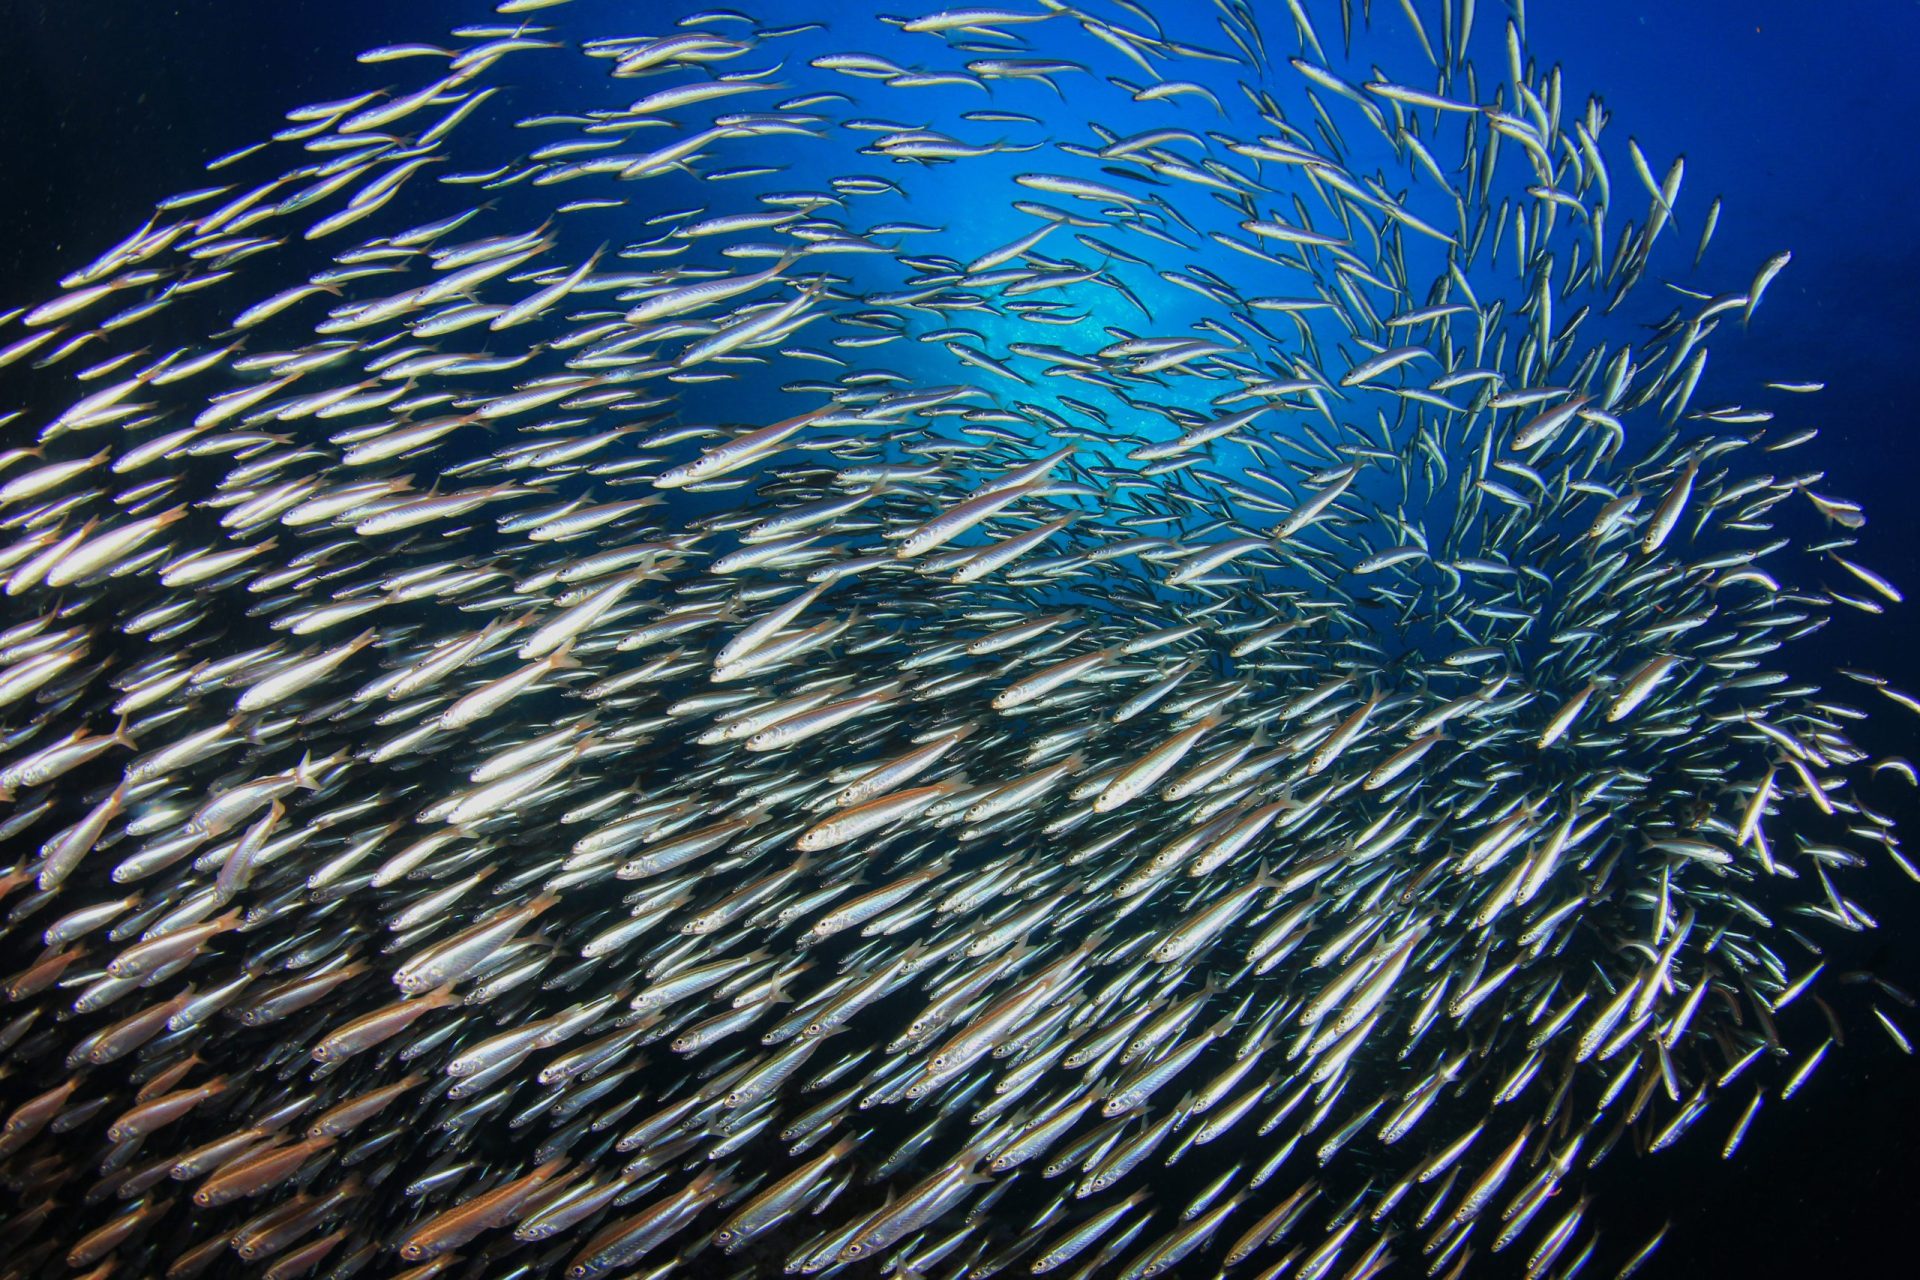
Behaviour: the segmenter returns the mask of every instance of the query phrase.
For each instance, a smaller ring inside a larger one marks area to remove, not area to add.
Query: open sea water
[[[1917,0],[1693,0],[1665,5],[1534,1],[1526,8],[1528,51],[1563,74],[1569,116],[1593,93],[1611,113],[1612,181],[1624,207],[1643,208],[1645,194],[1617,148],[1631,135],[1660,172],[1673,156],[1686,159],[1673,235],[1690,248],[1715,196],[1722,216],[1696,289],[1741,290],[1758,264],[1786,249],[1793,254],[1744,333],[1720,332],[1695,405],[1728,403],[1766,379],[1824,381],[1825,390],[1794,408],[1821,433],[1786,465],[1825,472],[1820,488],[1862,504],[1861,558],[1902,587],[1920,586],[1920,460],[1912,386],[1920,355],[1920,177],[1908,88],[1920,46]],[[282,126],[288,107],[418,80],[420,64],[356,65],[356,53],[489,19],[487,5],[449,0],[172,0],[150,3],[0,2],[0,164],[0,311],[53,297],[58,279],[140,226],[162,197],[210,181],[199,167]],[[1670,1276],[1904,1275],[1910,1271],[1912,1192],[1920,1177],[1920,1071],[1865,1017],[1849,1020],[1846,1040],[1789,1105],[1770,1098],[1736,1157],[1722,1161],[1718,1147],[1738,1107],[1723,1103],[1677,1148],[1641,1159],[1621,1150],[1591,1180],[1607,1264],[1669,1219],[1673,1233],[1643,1274]],[[913,252],[968,257],[1030,229],[1005,174],[1058,158],[1046,152],[922,167],[867,160],[860,171],[899,179],[911,195],[866,213],[943,228],[913,239]],[[904,124],[947,127],[957,112],[993,106],[1035,114],[1043,129],[1006,128],[1008,137],[1089,140],[1088,127],[1238,129],[1197,101],[1090,120],[1069,75],[1060,97],[1032,84],[903,94],[885,115]],[[1842,608],[1830,627],[1792,650],[1791,672],[1855,693],[1831,668],[1866,669],[1907,690],[1920,689],[1920,639],[1909,604],[1873,616]],[[1830,969],[1868,968],[1905,990],[1920,990],[1920,888],[1879,859],[1848,883],[1880,928],[1837,943]],[[926,55],[928,39],[891,30],[847,6],[819,1],[750,11],[768,23],[825,22],[824,45],[907,59]],[[665,81],[631,80],[611,95],[582,61],[518,57],[487,78],[545,103],[622,100]],[[580,0],[527,18],[557,24],[564,39],[664,33],[682,5]],[[649,213],[699,202],[708,185],[680,174],[632,193],[630,209],[593,213],[596,236],[650,240]],[[1393,0],[1376,0],[1347,69],[1425,67],[1413,34]],[[813,188],[833,176],[784,138],[751,139],[728,163],[791,164],[772,184]],[[1102,322],[1166,334],[1208,311],[1204,301],[1171,292],[1151,325],[1111,296],[1098,302]],[[1920,716],[1878,707],[1860,742],[1875,754],[1920,755]],[[1483,0],[1472,59],[1497,81],[1506,6]],[[1297,47],[1284,3],[1253,2],[1281,68]],[[504,158],[525,145],[505,112],[484,113],[470,126]],[[1220,39],[1208,5],[1147,3],[1156,15]],[[0,447],[14,444],[47,407],[0,399],[0,412],[29,411],[0,430]],[[1240,113],[1235,69],[1208,65],[1194,72]],[[1076,57],[1044,26],[1024,29],[1033,55]],[[1178,251],[1135,236],[1129,248],[1177,270]],[[1244,258],[1232,281],[1246,294],[1264,293],[1259,264]],[[1151,1175],[1173,1203],[1190,1191],[1178,1166]],[[161,349],[205,334],[168,330],[164,316],[144,339]],[[752,390],[739,389],[723,416],[752,422]],[[1313,4],[1323,40],[1338,32],[1337,6]],[[410,192],[426,219],[459,204]],[[1920,804],[1894,801],[1890,812],[1911,832]],[[0,1113],[18,1102],[10,1073],[0,1068]],[[1107,56],[1098,71],[1138,80],[1137,69]],[[1032,1207],[1009,1199],[990,1211],[1024,1221]],[[1389,1275],[1424,1273],[1411,1248]],[[999,126],[975,126],[968,138],[993,138]],[[1659,264],[1639,291],[1660,291]],[[1177,1273],[1210,1275],[1195,1257]],[[982,324],[989,339],[1024,336]],[[31,851],[0,850],[0,866]]]

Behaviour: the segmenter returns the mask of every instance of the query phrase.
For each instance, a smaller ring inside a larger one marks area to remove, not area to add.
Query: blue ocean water
[[[1910,373],[1920,359],[1920,251],[1910,231],[1920,220],[1920,176],[1901,90],[1920,51],[1920,3],[1703,2],[1668,5],[1530,4],[1529,45],[1562,67],[1573,103],[1594,92],[1658,166],[1683,153],[1687,180],[1675,213],[1679,237],[1690,245],[1715,194],[1724,211],[1706,263],[1715,290],[1742,289],[1759,263],[1785,249],[1794,255],[1744,336],[1716,344],[1701,400],[1717,403],[1764,379],[1822,379],[1818,442],[1798,456],[1827,473],[1825,487],[1864,504],[1872,563],[1898,583],[1920,586],[1920,446],[1912,442]],[[275,3],[63,4],[17,0],[7,7],[8,75],[0,79],[0,124],[12,176],[0,188],[0,308],[49,296],[59,275],[140,224],[157,198],[198,183],[201,162],[277,128],[287,106],[391,83],[385,69],[352,62],[361,48],[433,35],[486,10],[452,0],[279,0]],[[1863,1271],[1904,1245],[1906,1190],[1920,1172],[1920,1075],[1867,1025],[1792,1106],[1771,1107],[1735,1161],[1721,1164],[1713,1143],[1693,1143],[1660,1159],[1624,1162],[1602,1186],[1621,1236],[1643,1235],[1671,1216],[1677,1232],[1651,1274],[1801,1275],[1830,1266]],[[1873,670],[1908,688],[1920,687],[1920,632],[1897,609],[1879,617],[1843,616],[1804,657]],[[919,179],[898,217],[968,230],[968,243],[997,243],[1030,225],[997,202],[980,201],[975,169],[959,164]],[[1860,958],[1895,981],[1920,988],[1920,893],[1879,865],[1867,875],[1882,926]],[[583,0],[564,11],[569,28],[628,34],[658,25],[653,6]],[[1376,0],[1367,55],[1383,62],[1413,40],[1389,0]],[[1074,100],[1024,88],[1000,101],[1080,132]],[[1884,749],[1904,753],[1920,723],[1883,717],[1873,730]],[[787,4],[763,10],[771,21],[836,20],[832,6]],[[1498,66],[1497,5],[1484,5],[1485,60]],[[928,96],[929,118],[983,101]],[[1203,5],[1155,8],[1206,26]],[[1284,5],[1258,6],[1275,32],[1285,28]],[[1177,325],[1182,300],[1166,297],[1159,321]],[[891,52],[864,21],[862,49]],[[1021,167],[1017,156],[995,158],[993,172]],[[688,179],[676,195],[697,201],[700,186]],[[533,60],[513,74],[541,75]]]

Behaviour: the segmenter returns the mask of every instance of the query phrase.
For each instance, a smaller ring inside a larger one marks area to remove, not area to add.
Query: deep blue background
[[[1866,503],[1863,560],[1920,593],[1920,443],[1913,405],[1920,362],[1920,149],[1914,144],[1911,82],[1920,58],[1920,0],[1680,0],[1662,5],[1537,0],[1529,7],[1531,49],[1563,66],[1573,109],[1595,91],[1656,164],[1684,152],[1687,180],[1676,210],[1682,239],[1693,244],[1712,195],[1725,199],[1713,255],[1724,264],[1756,264],[1783,248],[1795,254],[1741,343],[1716,343],[1712,373],[1734,386],[1770,379],[1825,379],[1816,408],[1823,436],[1789,465],[1825,468],[1825,489]],[[288,106],[356,91],[392,69],[354,67],[357,51],[487,18],[486,5],[462,0],[184,0],[167,3],[0,0],[0,158],[0,310],[47,297],[56,277],[139,225],[158,197],[199,184],[205,158],[270,133]],[[1770,1100],[1736,1163],[1719,1167],[1717,1148],[1732,1114],[1703,1121],[1703,1139],[1656,1161],[1617,1154],[1600,1215],[1650,1227],[1672,1214],[1676,1235],[1646,1274],[1749,1275],[1916,1274],[1908,1228],[1920,1175],[1920,1066],[1894,1055],[1874,1027],[1864,1026],[1790,1106]],[[1820,660],[1875,669],[1920,690],[1920,646],[1909,608],[1878,619],[1844,618],[1821,637]],[[1920,988],[1920,889],[1886,872],[1858,893],[1887,926],[1870,955],[1878,971]],[[1883,718],[1883,741],[1918,756],[1920,721]],[[1275,51],[1291,46],[1283,4],[1261,4]],[[1496,0],[1481,0],[1481,28],[1495,32],[1504,15]],[[1375,18],[1392,30],[1398,5],[1374,0]],[[634,4],[631,30],[653,29],[646,5]],[[1337,38],[1337,19],[1322,18],[1322,38]]]

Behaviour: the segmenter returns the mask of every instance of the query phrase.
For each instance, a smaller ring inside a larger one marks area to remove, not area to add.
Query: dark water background
[[[1795,255],[1743,338],[1716,336],[1709,383],[1735,388],[1770,379],[1824,379],[1829,389],[1811,401],[1823,434],[1792,465],[1825,469],[1823,490],[1862,501],[1870,516],[1859,557],[1911,591],[1920,593],[1920,434],[1913,377],[1920,368],[1920,148],[1914,144],[1910,84],[1920,57],[1920,0],[1681,0],[1661,5],[1537,1],[1528,8],[1534,56],[1563,65],[1572,106],[1597,91],[1614,114],[1613,147],[1633,135],[1656,163],[1683,152],[1688,166],[1677,218],[1690,245],[1713,194],[1725,202],[1711,256],[1729,269],[1723,287],[1741,289],[1753,267],[1784,248]],[[271,133],[287,107],[408,79],[418,67],[358,67],[352,56],[376,44],[437,37],[447,26],[489,19],[485,4],[439,0],[0,1],[0,310],[50,297],[57,277],[136,228],[159,197],[205,183],[203,160]],[[1791,1105],[1769,1101],[1735,1161],[1717,1155],[1738,1103],[1724,1102],[1676,1150],[1643,1161],[1622,1150],[1608,1161],[1596,1214],[1614,1252],[1671,1216],[1676,1230],[1648,1274],[1709,1276],[1916,1275],[1909,1229],[1920,1187],[1920,1064],[1899,1056],[1864,1018]],[[1847,611],[1798,655],[1817,679],[1834,664],[1864,667],[1920,691],[1920,636],[1911,605],[1875,619]],[[1884,926],[1828,971],[1863,963],[1910,989],[1920,989],[1920,889],[1876,861],[1849,889]],[[1863,746],[1920,757],[1920,720],[1877,708]],[[613,35],[658,30],[651,5],[592,0]],[[1276,54],[1291,48],[1284,4],[1259,4]],[[1397,5],[1376,0],[1378,35],[1396,38]],[[1068,102],[1054,136],[1085,135]],[[856,47],[886,53],[864,14]],[[1497,30],[1502,6],[1482,0],[1481,28]],[[1910,838],[1920,830],[1920,804],[1899,815]],[[941,211],[919,207],[907,216],[943,222]],[[510,75],[539,75],[531,60]],[[560,11],[573,24],[585,3]]]

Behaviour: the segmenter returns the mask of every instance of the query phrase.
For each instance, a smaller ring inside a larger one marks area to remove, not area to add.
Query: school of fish
[[[1867,671],[1811,671],[1804,644],[1841,610],[1890,611],[1902,596],[1854,547],[1866,516],[1792,452],[1814,437],[1806,370],[1708,404],[1708,337],[1737,335],[1787,262],[1712,259],[1718,212],[1528,49],[1524,9],[1446,0],[1021,3],[782,24],[737,11],[504,0],[444,38],[362,54],[390,87],[300,108],[40,300],[0,315],[0,992],[0,1164],[8,1277],[811,1275],[1340,1278],[1634,1272],[1663,1240],[1609,1235],[1594,1170],[1687,1142],[1736,1148],[1766,1100],[1792,1096],[1853,1024],[1907,1047],[1894,985],[1827,961],[1832,941],[1876,927],[1846,872],[1902,855],[1889,811],[1914,768],[1864,745],[1867,714],[1920,703]]]

